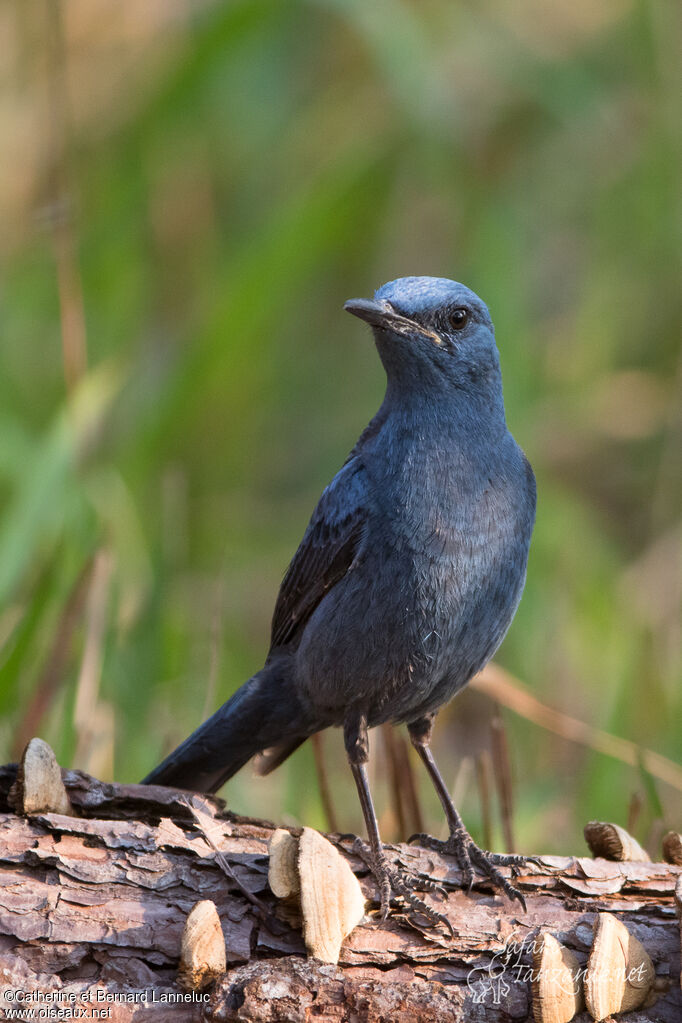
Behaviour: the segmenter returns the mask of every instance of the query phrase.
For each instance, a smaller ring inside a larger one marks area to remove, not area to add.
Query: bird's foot
[[[518,876],[519,868],[529,862],[529,858],[518,855],[493,853],[480,849],[474,842],[464,827],[451,831],[448,840],[442,841],[427,834],[417,834],[410,837],[409,841],[444,854],[454,856],[462,871],[465,888],[470,891],[473,885],[476,871],[490,879],[495,887],[502,890],[510,899],[519,901],[525,912],[526,904],[524,896],[514,884],[500,872],[499,867],[511,867],[512,879]]]
[[[400,899],[408,906],[408,915],[418,915],[427,920],[429,925],[434,927],[443,926],[452,936],[453,930],[448,918],[437,911],[416,895],[414,891],[438,892],[445,895],[445,891],[437,882],[425,875],[411,872],[404,868],[399,868],[391,863],[383,850],[377,854],[362,839],[356,839],[353,850],[363,861],[372,873],[379,889],[382,922],[387,918],[393,900]]]

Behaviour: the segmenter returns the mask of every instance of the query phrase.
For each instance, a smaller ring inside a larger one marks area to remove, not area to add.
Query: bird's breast
[[[333,719],[349,697],[366,699],[372,721],[409,719],[414,708],[438,706],[479,670],[495,650],[511,620],[523,586],[534,504],[527,489],[520,451],[518,464],[510,458],[476,459],[466,452],[450,451],[447,457],[413,447],[398,458],[382,458],[367,466],[369,512],[361,550],[352,569],[327,595],[311,618],[296,656],[302,685],[311,700]]]
[[[451,558],[484,557],[491,554],[521,527],[527,517],[524,492],[520,492],[518,473],[493,462],[472,464],[460,456],[449,463],[444,459],[422,464],[417,474],[409,463],[398,467],[388,485],[378,488],[380,511],[377,524],[391,535],[395,543],[405,550],[406,555]]]

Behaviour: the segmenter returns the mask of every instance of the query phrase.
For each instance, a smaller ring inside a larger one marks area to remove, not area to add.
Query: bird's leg
[[[471,889],[474,879],[474,868],[489,877],[495,886],[502,889],[509,898],[519,900],[525,909],[525,901],[522,894],[497,868],[501,866],[510,866],[513,872],[527,861],[522,856],[493,853],[482,850],[472,840],[455,806],[435,761],[429,745],[435,716],[432,713],[408,725],[408,730],[412,743],[426,767],[445,813],[450,832],[448,840],[443,842],[428,835],[416,835],[411,839],[436,850],[455,856],[462,870],[466,886]]]
[[[349,762],[357,788],[369,841],[369,865],[379,886],[382,912],[384,919],[388,912],[391,896],[391,885],[389,879],[389,866],[382,845],[379,832],[378,822],[371,795],[366,767],[369,757],[369,746],[366,716],[361,713],[347,716],[344,728],[344,741]]]
[[[369,786],[366,767],[369,757],[369,745],[366,715],[360,711],[347,715],[344,725],[344,741],[349,762],[357,788],[370,845],[358,841],[357,851],[370,869],[379,887],[382,919],[387,917],[393,895],[402,896],[411,908],[427,919],[432,925],[443,924],[452,932],[452,928],[447,918],[433,910],[413,893],[415,888],[424,888],[430,891],[439,887],[425,878],[419,879],[401,871],[390,863],[384,851],[380,837],[378,823]]]

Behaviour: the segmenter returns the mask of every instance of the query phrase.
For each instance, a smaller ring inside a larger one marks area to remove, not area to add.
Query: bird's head
[[[373,300],[353,299],[345,302],[345,309],[372,325],[377,347],[389,379],[400,388],[449,390],[454,389],[493,395],[501,392],[499,361],[492,322],[487,307],[477,295],[462,284],[444,278],[422,277],[406,277],[389,282],[377,290]]]

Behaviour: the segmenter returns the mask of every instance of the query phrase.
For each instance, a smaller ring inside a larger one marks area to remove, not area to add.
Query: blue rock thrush
[[[427,908],[412,892],[420,884],[389,862],[381,843],[367,777],[368,728],[387,722],[406,722],[411,739],[434,784],[448,821],[450,839],[429,844],[455,856],[470,886],[476,868],[512,897],[523,898],[498,867],[521,865],[521,857],[488,853],[477,847],[466,830],[428,747],[435,713],[492,657],[511,623],[523,589],[536,500],[534,473],[506,425],[498,353],[488,308],[470,289],[445,278],[407,277],[383,285],[372,300],[348,300],[346,310],[370,324],[388,382],[383,402],[340,470],[323,493],[281,585],[273,617],[270,650],[264,666],[144,780],[213,793],[256,753],[268,749],[267,770],[276,767],[309,736],[329,726],[343,726],[346,751],[358,790],[369,839],[363,854],[379,885],[384,916],[393,896],[401,896],[417,911]]]

